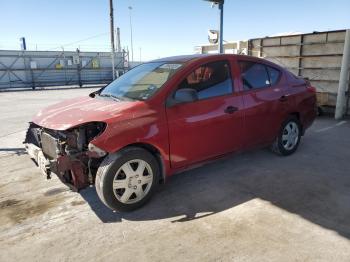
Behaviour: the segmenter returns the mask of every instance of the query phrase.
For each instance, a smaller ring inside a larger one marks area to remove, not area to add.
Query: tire
[[[155,157],[149,152],[141,148],[135,147],[128,147],[114,154],[108,155],[102,162],[98,168],[95,181],[95,185],[98,196],[105,205],[111,209],[117,211],[132,211],[142,206],[150,199],[159,183],[160,171],[159,165]]]
[[[283,122],[281,128],[277,137],[271,147],[272,151],[278,154],[283,156],[287,156],[293,154],[297,149],[301,140],[302,130],[300,122],[296,117],[291,116],[288,119]]]

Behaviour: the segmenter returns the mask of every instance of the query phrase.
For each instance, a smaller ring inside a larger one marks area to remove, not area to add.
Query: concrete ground
[[[88,94],[93,89],[77,89],[60,91],[33,91],[0,93],[0,254],[0,261],[260,261],[350,261],[350,121],[337,122],[327,117],[319,117],[303,138],[298,151],[290,157],[279,157],[264,149],[231,156],[172,177],[145,207],[131,213],[113,213],[100,202],[93,187],[86,189],[79,193],[72,192],[56,178],[46,180],[26,154],[21,143],[27,123],[36,111],[45,106],[63,99]]]

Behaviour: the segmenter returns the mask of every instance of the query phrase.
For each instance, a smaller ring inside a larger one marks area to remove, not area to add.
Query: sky
[[[109,0],[0,0],[0,49],[20,49],[19,37],[25,36],[28,50],[74,50],[79,47],[81,51],[110,51],[109,18]],[[208,29],[217,29],[219,25],[219,12],[217,8],[212,8],[209,2],[199,0],[114,0],[115,27],[120,27],[121,33],[121,46],[130,50],[130,13],[128,7],[132,6],[131,15],[133,31],[134,61],[140,60],[144,61],[160,57],[194,53],[194,46],[208,43],[207,36]],[[262,37],[287,32],[307,32],[334,30],[350,28],[350,0],[252,0],[248,1],[226,0],[224,10],[224,40],[228,41]]]

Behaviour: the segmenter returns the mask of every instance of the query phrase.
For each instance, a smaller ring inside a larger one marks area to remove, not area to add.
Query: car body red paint
[[[143,101],[114,101],[85,97],[72,99],[49,107],[43,110],[32,121],[39,126],[50,129],[59,130],[64,130],[90,122],[103,122],[107,124],[105,131],[90,142],[107,153],[114,153],[130,145],[141,144],[152,146],[158,151],[163,163],[163,170],[167,176],[192,165],[218,157],[229,153],[271,144],[276,137],[284,120],[292,114],[298,116],[304,131],[311,125],[316,116],[315,104],[316,102],[315,93],[310,91],[305,81],[295,77],[279,66],[268,61],[248,56],[228,55],[203,55],[166,58],[157,61],[182,62],[183,66],[150,99]],[[201,100],[191,103],[181,103],[168,107],[166,103],[168,97],[172,95],[182,80],[193,70],[204,63],[226,60],[230,65],[234,88],[231,94]],[[276,85],[264,88],[249,90],[244,90],[238,61],[251,61],[268,65],[280,70],[281,76],[279,81]],[[238,110],[232,114],[226,114],[225,109],[230,106],[234,107]]]

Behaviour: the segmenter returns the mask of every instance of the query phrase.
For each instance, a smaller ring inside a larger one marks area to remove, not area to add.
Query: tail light
[[[310,85],[307,85],[307,89],[311,92],[316,93],[316,88]]]
[[[312,86],[309,80],[308,79],[304,79],[306,83],[307,90],[311,92],[316,93],[316,88]]]

